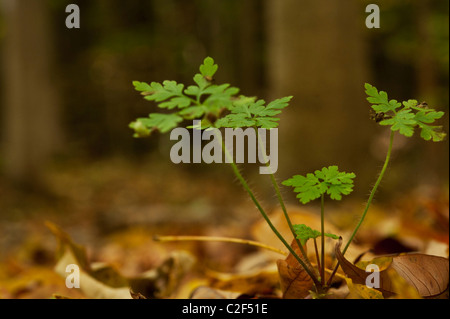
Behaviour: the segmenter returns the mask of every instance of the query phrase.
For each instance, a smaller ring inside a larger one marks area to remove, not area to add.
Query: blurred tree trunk
[[[365,27],[364,7],[356,1],[344,1],[288,0],[266,0],[266,14],[268,41],[268,80],[272,98],[290,95],[294,96],[292,103],[283,113],[279,133],[279,172],[282,177],[296,173],[303,173],[333,164],[339,165],[342,170],[353,171],[357,174],[358,180],[370,183],[373,179],[373,171],[365,169],[373,158],[369,152],[371,141],[370,137],[371,129],[375,127],[368,117],[369,108],[365,100],[364,83],[369,81],[367,64],[362,33]]]
[[[48,5],[46,1],[38,0],[3,0],[1,4],[7,32],[4,41],[3,61],[4,65],[4,106],[2,118],[3,149],[2,153],[4,174],[15,181],[22,183],[33,183],[38,181],[40,170],[42,166],[52,153],[61,144],[61,130],[59,126],[59,114],[56,90],[53,82],[51,68],[51,42],[49,30],[47,11]],[[65,27],[62,21],[60,27]]]
[[[417,73],[417,93],[419,96],[426,97],[428,102],[433,103],[436,98],[436,90],[438,82],[437,68],[435,58],[433,55],[433,46],[432,39],[433,29],[431,11],[431,2],[428,0],[421,0],[423,1],[414,2],[415,11],[417,14],[418,18],[415,25],[417,29],[418,41],[417,54],[414,55]]]
[[[236,65],[236,74],[237,86],[242,89],[243,94],[249,95],[264,96],[266,93],[261,91],[265,84],[264,79],[263,41],[264,30],[262,30],[263,22],[261,17],[262,13],[262,2],[259,0],[247,0],[240,1],[235,13],[238,18],[238,23],[235,32],[235,37],[239,42],[235,44],[231,43],[231,45],[235,45],[238,49],[239,54]]]

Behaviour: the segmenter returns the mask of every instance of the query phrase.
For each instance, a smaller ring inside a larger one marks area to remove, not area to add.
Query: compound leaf
[[[444,114],[444,112],[437,112],[429,109],[425,109],[416,113],[414,119],[417,122],[425,123],[429,124],[434,122],[436,120],[442,118],[442,117]]]
[[[276,128],[278,125],[279,118],[271,117],[259,117],[255,118],[256,122],[256,126],[265,129],[269,129]]]
[[[251,97],[245,97],[241,96],[240,99],[234,102],[231,108],[231,113],[224,117],[223,121],[218,122],[223,127],[229,127],[233,128],[254,126],[266,129],[276,128],[280,119],[274,116],[281,113],[282,109],[286,107],[292,98],[292,96],[282,98],[273,101],[266,106],[264,100],[257,100]]]
[[[353,173],[339,172],[338,167],[336,166],[330,166],[327,168],[322,168],[322,170],[316,170],[314,174],[309,173],[305,176],[300,175],[296,175],[281,184],[294,187],[294,192],[298,193],[297,196],[302,203],[305,204],[312,200],[319,198],[323,194],[328,194],[332,200],[341,200],[343,195],[347,195],[351,193],[353,189],[353,179],[357,176]]]
[[[146,101],[147,100],[159,102],[164,101],[172,97],[177,96],[182,96],[182,93],[184,86],[183,84],[178,84],[174,81],[165,80],[162,85],[160,83],[154,82],[151,83],[149,91],[144,92]]]
[[[386,119],[379,121],[379,125],[390,126],[392,131],[397,131],[401,134],[407,137],[413,136],[415,128],[419,127],[421,130],[420,136],[426,140],[431,140],[435,142],[441,141],[445,138],[446,134],[440,130],[443,128],[440,126],[427,125],[433,123],[444,115],[444,112],[439,112],[429,108],[425,101],[418,105],[418,101],[414,99],[410,99],[400,104],[395,100],[388,100],[387,93],[382,91],[378,92],[376,88],[371,85],[366,83],[365,88],[368,96],[367,100],[371,103],[373,103],[372,108],[378,113],[390,113],[388,114],[380,114]],[[397,110],[397,109],[403,105],[403,109]]]
[[[390,119],[384,120],[380,122],[380,125],[391,125],[392,131],[399,131],[399,133],[405,136],[410,137],[414,134],[414,127],[418,123],[414,120],[415,116],[411,111],[411,109],[403,109]]]
[[[300,239],[301,245],[305,245],[308,240],[317,238],[321,236],[321,232],[314,230],[308,226],[307,226],[303,224],[295,224],[293,226],[295,234],[297,235],[296,238]],[[335,239],[339,239],[339,236],[329,233],[324,233],[324,236]]]
[[[322,186],[318,178],[313,174],[310,173],[305,176],[300,175],[296,175],[285,181],[281,183],[286,186],[290,186],[294,187],[294,192],[298,193],[297,196],[302,203],[305,204],[320,197],[325,190]]]
[[[202,94],[209,94],[209,95],[204,102],[204,104],[211,108],[230,108],[233,102],[233,96],[239,93],[239,88],[232,87],[228,84],[223,84],[221,85],[212,85],[206,88]]]
[[[294,224],[293,227],[297,239],[300,239],[301,244],[304,246],[309,239],[314,239],[322,235],[319,231],[311,229],[310,227],[303,224]]]
[[[191,99],[187,98],[189,97],[182,96],[178,96],[180,97],[175,97],[170,100],[159,104],[159,107],[162,108],[174,109],[175,108],[183,108],[188,107],[191,103]]]
[[[446,137],[446,133],[442,132],[442,126],[432,126],[421,123],[418,123],[419,127],[421,128],[421,132],[420,136],[425,140],[432,140],[433,142],[437,142],[442,141]]]
[[[277,99],[271,102],[264,108],[260,110],[257,111],[259,111],[256,115],[261,116],[259,117],[266,116],[273,116],[278,114],[281,113],[282,109],[283,109],[288,106],[288,104],[293,97],[291,96],[287,96],[289,97],[285,97],[278,99]]]
[[[240,113],[236,114],[229,114],[226,116],[216,121],[215,125],[218,129],[219,128],[223,127],[228,128],[251,127],[255,125],[255,120],[252,119],[247,116],[243,113]]]
[[[367,99],[372,105],[373,110],[378,113],[383,112],[385,113],[390,111],[394,111],[398,108],[401,107],[401,103],[400,103],[395,100],[388,100],[388,96],[386,92],[382,91],[378,91],[375,87],[367,83],[365,83],[366,93],[369,97]]]
[[[240,90],[227,84],[216,85],[212,83],[212,78],[218,70],[218,66],[211,57],[206,57],[199,68],[200,72],[192,77],[196,85],[185,86],[174,81],[167,80],[161,83],[155,82],[148,83],[137,81],[133,81],[134,88],[140,92],[146,100],[157,102],[158,107],[171,110],[176,109],[177,111],[171,114],[151,113],[148,118],[140,118],[129,125],[135,132],[134,136],[139,137],[150,135],[151,131],[156,129],[164,133],[175,127],[184,119],[188,120],[199,119],[208,127],[227,127],[231,128],[258,127],[269,129],[277,127],[279,118],[273,116],[280,113],[288,104],[292,97],[287,97],[273,101],[266,106],[264,100],[258,100],[244,96],[236,97]],[[229,113],[225,114],[226,109]]]

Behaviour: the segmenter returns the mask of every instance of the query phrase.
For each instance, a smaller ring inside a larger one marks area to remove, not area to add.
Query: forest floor
[[[282,254],[248,245],[232,243],[187,241],[157,242],[153,236],[219,236],[253,240],[286,251],[263,221],[236,181],[214,170],[202,175],[182,170],[174,171],[163,166],[145,165],[132,165],[119,159],[89,163],[81,163],[53,168],[45,177],[45,191],[26,191],[17,189],[0,179],[0,298],[94,298],[131,297],[129,291],[131,285],[135,297],[160,298],[194,298],[281,297],[276,261],[287,257]],[[353,262],[357,258],[368,260],[380,255],[416,252],[448,258],[449,224],[448,189],[421,186],[416,189],[400,195],[395,202],[375,204],[346,257]],[[364,199],[328,207],[326,229],[347,238],[351,229],[355,225],[363,207]],[[87,264],[83,266],[79,256],[71,259],[81,264],[84,278],[94,279],[93,283],[80,289],[68,288],[60,265],[62,252],[58,242],[72,248],[72,252],[86,254]],[[294,223],[304,223],[316,229],[320,228],[319,207],[292,205],[288,209]],[[273,207],[271,217],[284,235],[293,240],[273,197],[264,201]],[[334,286],[337,297],[345,298],[349,293],[341,270]],[[334,243],[327,241],[329,253],[328,268],[332,268],[335,261],[333,253]]]

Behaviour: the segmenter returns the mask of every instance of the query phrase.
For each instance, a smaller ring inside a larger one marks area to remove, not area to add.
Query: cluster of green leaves
[[[347,195],[351,193],[353,189],[353,179],[356,177],[354,173],[339,172],[338,166],[330,166],[327,168],[322,168],[322,170],[317,170],[313,173],[315,174],[309,173],[305,176],[300,175],[296,175],[289,179],[282,182],[283,185],[294,187],[294,192],[298,193],[297,196],[301,203],[305,204],[320,197],[325,193],[329,195],[332,200],[341,200],[343,195]]]
[[[231,128],[248,127],[258,127],[266,129],[276,128],[278,125],[279,118],[273,116],[280,114],[279,113],[287,106],[292,97],[291,95],[290,96],[275,100],[266,106],[264,100],[257,100],[253,97],[241,97],[241,99],[235,102],[230,109],[231,113],[220,119],[216,123],[216,127],[227,127]]]
[[[197,119],[201,120],[201,128],[218,127],[229,127],[233,128],[244,127],[251,127],[272,128],[277,126],[279,119],[274,117],[284,109],[292,97],[288,97],[273,101],[266,106],[264,100],[258,100],[254,97],[238,96],[239,89],[226,84],[217,85],[213,83],[213,77],[219,68],[211,57],[207,57],[199,69],[200,73],[195,74],[193,78],[196,85],[192,85],[185,88],[184,84],[180,84],[175,81],[153,82],[149,84],[144,82],[134,81],[133,85],[147,100],[156,102],[159,108],[176,111],[171,113],[152,113],[146,118],[139,118],[128,126],[135,131],[134,137],[148,137],[152,131],[157,130],[164,133],[176,127],[184,120],[192,120]]]
[[[372,109],[378,114],[382,114],[382,119],[379,123],[380,125],[391,126],[391,131],[397,131],[401,134],[408,137],[413,136],[415,128],[419,127],[421,130],[420,136],[425,140],[431,140],[435,142],[441,141],[445,138],[446,134],[440,130],[443,128],[440,126],[430,125],[443,116],[445,112],[438,112],[423,104],[419,104],[417,100],[409,100],[401,103],[394,99],[389,100],[386,92],[376,90],[378,89],[367,83],[365,84],[366,94],[368,95],[367,99],[371,104]]]
[[[314,239],[319,237],[322,235],[320,231],[314,230],[308,226],[304,224],[295,224],[294,226],[293,224],[294,231],[297,236],[296,236],[300,241],[302,245],[305,245],[308,240],[310,239]],[[324,236],[334,239],[339,239],[339,236],[329,233],[324,233]]]
[[[133,84],[136,90],[140,92],[146,100],[157,102],[160,109],[177,110],[172,113],[152,113],[146,118],[140,118],[130,124],[130,128],[134,129],[136,137],[148,136],[154,129],[164,133],[178,126],[183,120],[200,118],[210,116],[218,117],[222,109],[231,107],[232,99],[240,90],[227,84],[218,85],[212,84],[212,79],[218,68],[213,59],[208,57],[200,67],[200,73],[195,74],[193,79],[196,84],[185,88],[184,84],[180,84],[175,81],[171,81],[167,80],[162,83],[154,82],[150,84],[144,82],[134,81]],[[204,125],[207,127],[211,125]]]

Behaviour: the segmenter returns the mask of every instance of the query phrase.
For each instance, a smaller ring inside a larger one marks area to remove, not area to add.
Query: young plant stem
[[[155,235],[153,239],[159,242],[182,241],[195,241],[218,242],[223,242],[243,244],[257,247],[269,250],[286,256],[287,254],[283,251],[271,246],[255,241],[243,239],[226,237],[210,236],[159,236]]]
[[[359,221],[343,250],[342,253],[344,255],[354,238],[356,234],[363,222],[365,218],[373,199],[376,192],[383,178],[387,168],[390,159],[393,146],[394,134],[394,130],[393,132],[391,129],[389,146],[385,161],[381,171],[368,199],[365,209]]]
[[[322,194],[321,197],[321,267],[321,283],[324,284],[325,282],[325,240],[324,221],[324,194]]]
[[[383,178],[388,166],[390,160],[393,144],[395,132],[391,130],[390,135],[390,139],[388,151],[385,160],[384,164],[376,182],[372,189],[364,210],[362,215],[347,243],[342,251],[342,255],[345,254],[349,246],[353,240],[356,234],[363,222],[369,209],[372,202],[375,194]],[[328,284],[330,283],[339,266],[339,261],[334,269],[334,270],[332,275],[329,280]]]
[[[284,216],[289,228],[292,233],[295,240],[303,256],[306,263],[310,269],[314,269],[312,266],[310,261],[304,248],[301,244],[293,227],[293,225],[289,216],[283,199],[281,193],[280,189],[273,172],[270,168],[270,164],[269,164],[266,152],[265,146],[262,141],[258,131],[258,129],[255,125],[254,129],[258,140],[259,149],[263,157],[263,161],[266,165],[270,171],[270,178],[278,200]]]
[[[321,269],[320,257],[319,254],[318,250],[317,241],[315,237],[314,240],[314,245],[316,257],[318,270],[319,269]]]
[[[228,150],[221,136],[215,131],[216,137],[220,139],[227,160],[230,164],[235,175],[238,179],[248,194],[266,222],[273,232],[299,263],[305,270],[311,278],[315,284],[317,289],[321,291],[321,285],[314,273],[310,270],[304,262],[279,232],[273,224],[270,219],[253,193],[245,179],[240,172]]]

